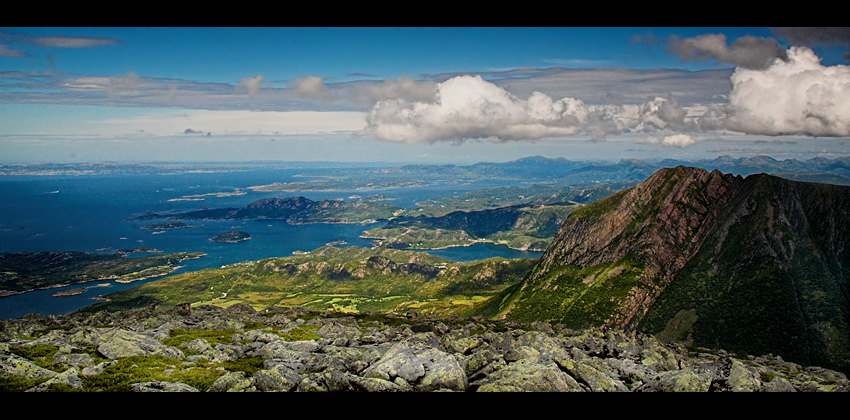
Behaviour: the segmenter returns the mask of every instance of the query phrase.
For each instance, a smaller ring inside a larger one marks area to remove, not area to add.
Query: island
[[[251,239],[250,235],[247,232],[235,230],[233,231],[226,232],[209,239],[210,241],[222,243],[235,243],[245,241]]]
[[[181,221],[174,221],[176,222],[155,223],[142,226],[142,229],[151,230],[158,230],[175,229],[192,227],[194,226]]]
[[[179,268],[177,264],[183,261],[202,257],[207,254],[200,252],[183,252],[145,256],[136,258],[129,258],[120,253],[102,254],[72,251],[60,252],[34,252],[0,253],[0,297],[27,292],[32,290],[59,287],[95,281],[110,280],[123,283],[167,275]]]

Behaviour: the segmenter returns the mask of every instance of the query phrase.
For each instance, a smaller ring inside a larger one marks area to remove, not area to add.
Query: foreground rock
[[[55,317],[29,316],[0,323],[0,391],[56,391],[211,392],[406,392],[410,391],[505,392],[845,392],[850,390],[850,383],[843,373],[790,363],[777,356],[730,356],[723,352],[695,351],[660,343],[656,338],[631,331],[594,329],[578,331],[542,323],[524,324],[476,319],[429,319],[383,315],[355,315],[319,313],[297,308],[275,308],[260,313],[242,304],[225,309],[211,306],[191,307],[185,305],[167,311],[148,308],[118,313],[76,313]]]

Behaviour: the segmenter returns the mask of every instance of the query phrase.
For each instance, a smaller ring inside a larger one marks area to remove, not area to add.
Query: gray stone
[[[536,363],[528,359],[522,359],[492,373],[485,378],[473,384],[477,388],[477,392],[581,392],[582,388],[575,379],[564,373],[553,363]]]
[[[442,389],[461,391],[465,390],[468,384],[465,372],[454,355],[428,347],[428,333],[424,333],[418,337],[400,342],[388,350],[378,361],[363,372],[363,377],[373,377],[393,381],[396,377],[400,377],[419,391],[431,391]]]
[[[768,392],[796,392],[796,391],[792,384],[786,379],[778,376],[763,385],[763,391]]]
[[[209,392],[250,392],[257,391],[256,387],[253,384],[252,378],[247,376],[244,372],[239,371],[235,372],[230,372],[218,378],[206,391]]]
[[[252,375],[253,383],[257,390],[265,392],[288,392],[294,390],[302,380],[302,376],[293,370],[283,365],[279,365],[268,369],[259,370]]]
[[[187,384],[177,382],[159,381],[151,381],[131,384],[132,391],[137,392],[199,392],[199,390]]]
[[[122,329],[114,329],[98,338],[98,344],[97,349],[100,354],[110,359],[124,358],[134,356],[142,356],[159,355],[171,358],[184,359],[184,353],[175,347],[167,346],[148,336],[135,332]]]

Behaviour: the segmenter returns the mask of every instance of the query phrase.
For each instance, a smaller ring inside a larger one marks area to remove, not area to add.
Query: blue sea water
[[[200,259],[185,261],[177,273],[272,257],[290,256],[295,251],[310,251],[331,242],[345,241],[346,246],[372,247],[373,241],[359,237],[365,231],[378,225],[336,224],[291,225],[276,220],[185,221],[194,227],[159,231],[142,229],[149,221],[127,221],[133,216],[148,212],[184,211],[202,208],[240,207],[260,198],[302,195],[313,200],[347,198],[351,196],[379,194],[393,199],[390,203],[409,209],[424,199],[457,195],[468,190],[501,186],[491,182],[463,186],[459,185],[365,191],[283,192],[255,192],[246,187],[276,182],[303,181],[304,169],[263,168],[234,172],[84,176],[0,176],[0,252],[79,251],[94,253],[109,253],[119,249],[146,246],[165,252],[199,251],[208,254]],[[12,319],[34,312],[45,315],[68,313],[93,303],[93,297],[133,287],[156,279],[123,284],[107,281],[31,292],[0,298],[0,319]],[[539,257],[541,253],[513,250],[503,245],[478,244],[428,252],[455,261],[469,261],[498,256],[509,258]],[[233,244],[211,242],[209,238],[234,228],[251,234],[251,240]],[[220,197],[203,195],[203,201],[175,200],[187,195],[243,191],[244,195]],[[82,295],[59,297],[51,296],[59,290],[87,287]]]

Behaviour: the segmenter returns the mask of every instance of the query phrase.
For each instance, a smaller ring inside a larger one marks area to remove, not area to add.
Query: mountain
[[[636,328],[671,340],[751,354],[773,353],[802,364],[815,364],[850,372],[850,224],[847,211],[850,207],[850,187],[793,181],[761,173],[745,177],[690,167],[681,166],[659,170],[642,183],[572,212],[535,268],[518,284],[507,291],[494,311],[510,319],[558,321],[572,327],[603,326]]]
[[[224,306],[241,303],[264,309],[276,305],[340,311],[351,313],[365,312],[406,313],[411,310],[424,314],[447,316],[466,315],[476,311],[485,301],[521,279],[536,264],[536,259],[509,259],[497,258],[468,262],[455,262],[421,252],[395,249],[324,246],[310,252],[184,273],[133,288],[108,294],[105,301],[86,307],[84,311],[118,310],[154,304],[163,309],[188,302]]]
[[[314,201],[301,196],[284,198],[268,198],[257,200],[245,206],[237,208],[204,209],[181,213],[171,214],[149,213],[135,217],[129,220],[142,220],[163,218],[170,219],[211,220],[247,219],[281,219],[293,224],[306,223],[363,223],[391,217],[399,208],[392,205],[367,201],[351,202],[339,200],[326,200]]]

